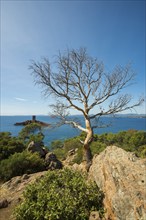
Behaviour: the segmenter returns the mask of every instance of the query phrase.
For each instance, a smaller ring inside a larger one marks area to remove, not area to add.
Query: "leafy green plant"
[[[43,133],[41,132],[41,128],[42,129],[40,124],[34,122],[34,123],[29,124],[24,127],[20,132],[19,134],[19,138],[26,142],[30,141],[34,140],[32,141],[42,142],[44,137]]]
[[[135,151],[136,156],[143,158],[146,158],[146,144],[141,146]]]
[[[54,150],[58,148],[62,148],[63,146],[63,141],[59,140],[55,140],[51,142],[51,150]]]
[[[65,148],[57,148],[53,150],[53,152],[57,157],[59,160],[65,160],[67,155],[67,154],[64,149]]]
[[[89,219],[90,211],[97,210],[102,213],[103,209],[102,204],[103,197],[103,193],[99,189],[95,183],[91,182],[87,182],[87,179],[78,172],[72,170],[66,169],[59,171],[50,171],[45,175],[43,179],[41,179],[34,183],[28,186],[24,194],[24,201],[16,208],[15,212],[16,220],[77,220],[85,220]]]
[[[23,153],[16,153],[12,155],[7,159],[1,161],[0,164],[0,179],[6,181],[10,179],[15,176],[22,175],[26,173],[33,173],[44,170],[45,168],[43,159],[41,159],[37,153],[33,153],[33,154],[29,152],[25,151],[21,152]]]
[[[73,163],[75,163],[80,164],[82,162],[83,158],[83,149],[81,145],[77,150],[76,153],[74,160],[73,158]]]
[[[64,147],[66,151],[67,152],[72,149],[75,149],[81,147],[79,146],[83,146],[82,145],[78,136],[77,137],[71,138],[64,141]]]
[[[25,145],[24,145],[23,141],[19,140],[20,139],[16,137],[12,137],[10,132],[0,132],[0,160],[6,159],[11,155],[17,152],[21,152],[25,149]]]
[[[104,143],[97,141],[96,142],[92,142],[91,147],[92,156],[93,155],[98,154],[102,152],[104,149],[105,151],[105,149],[107,145]]]
[[[143,145],[146,144],[146,132],[142,131],[136,131],[138,132],[134,132],[132,136],[131,136],[129,140],[129,144],[134,146],[138,148],[138,147]]]
[[[72,150],[73,149],[77,149],[75,148],[79,149],[82,146],[80,142],[80,137],[78,136],[76,137],[75,137],[64,140],[64,142],[62,141],[57,140],[52,142],[50,147],[56,155],[57,155],[58,159],[63,160],[67,157],[68,153],[68,151]]]

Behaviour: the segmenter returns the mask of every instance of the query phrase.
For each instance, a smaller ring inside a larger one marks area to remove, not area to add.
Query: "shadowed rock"
[[[8,207],[8,203],[9,204],[7,199],[3,199],[1,200],[0,201],[0,209],[3,208],[4,208]]]
[[[45,165],[47,170],[62,169],[62,165],[61,161],[59,161],[54,153],[50,152],[46,154],[45,159]]]
[[[45,149],[41,146],[41,143],[37,142],[31,141],[28,146],[27,149],[27,151],[29,151],[33,153],[37,152],[40,156],[41,157],[45,157],[46,153],[47,153]]]

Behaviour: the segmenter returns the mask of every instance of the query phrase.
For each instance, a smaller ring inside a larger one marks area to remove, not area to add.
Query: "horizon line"
[[[2,115],[0,115],[1,116],[34,116],[32,115],[37,116],[52,116],[48,114],[22,114],[20,115],[16,114],[12,115],[6,114],[7,115],[4,114]],[[146,115],[146,113],[116,113],[118,114],[114,114],[117,115]],[[71,116],[82,116],[82,114],[70,114],[72,115],[68,115]],[[103,115],[106,116],[111,116],[109,115]],[[113,114],[112,114],[110,115],[115,115]]]

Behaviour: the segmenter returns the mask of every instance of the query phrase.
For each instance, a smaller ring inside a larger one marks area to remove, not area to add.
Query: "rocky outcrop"
[[[62,169],[63,165],[62,167],[62,162],[58,160],[55,154],[51,152],[50,152],[45,148],[40,145],[42,144],[37,142],[31,141],[28,146],[27,149],[27,151],[30,151],[32,153],[38,153],[40,157],[44,159],[44,162],[46,170]]]
[[[15,206],[22,200],[23,196],[22,197],[23,192],[28,184],[33,182],[37,180],[35,179],[41,178],[45,175],[47,171],[42,171],[44,172],[33,173],[35,174],[25,174],[22,176],[13,177],[12,179],[2,184],[0,184],[0,220],[15,220],[13,213]]]
[[[105,208],[106,212],[105,219],[118,220],[142,220],[146,219],[146,159],[140,159],[136,158],[134,154],[125,151],[117,147],[113,146],[109,146],[99,155],[94,156],[92,165],[89,171],[89,178],[94,179],[97,184],[105,194],[104,203]]]
[[[18,122],[13,125],[17,126],[25,126],[33,123],[35,122],[31,120],[27,120],[23,122]],[[44,126],[48,127],[46,126],[52,126],[50,124],[36,120],[35,123],[36,123],[40,125],[46,127]]]
[[[78,148],[73,149],[69,150],[66,156],[65,160],[63,160],[63,165],[66,166],[71,166],[75,164],[74,161],[77,155]]]
[[[47,150],[42,147],[41,144],[42,143],[32,141],[28,144],[27,151],[29,151],[33,153],[37,152],[40,156],[41,157],[45,157],[46,153],[47,155]]]
[[[46,154],[45,159],[45,166],[47,170],[62,169],[62,165],[61,161],[59,161],[54,153],[50,152]]]

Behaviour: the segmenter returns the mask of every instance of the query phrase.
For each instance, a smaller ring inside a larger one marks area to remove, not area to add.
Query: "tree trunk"
[[[85,145],[84,143],[84,155],[86,162],[86,170],[89,171],[89,169],[92,163],[92,156],[90,146],[89,145],[91,144],[87,144]]]
[[[86,161],[86,167],[87,171],[88,171],[92,163],[92,156],[91,152],[90,145],[93,140],[93,132],[91,127],[90,120],[85,119],[87,120],[85,120],[86,125],[86,129],[88,130],[86,138],[84,142],[84,157]]]

